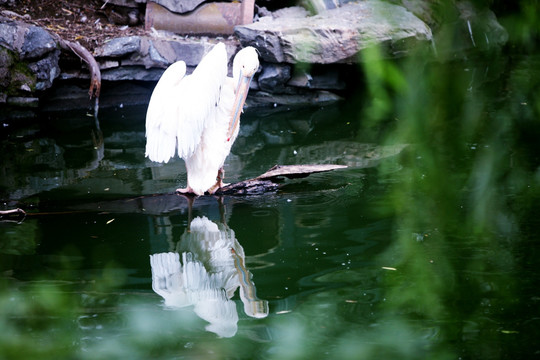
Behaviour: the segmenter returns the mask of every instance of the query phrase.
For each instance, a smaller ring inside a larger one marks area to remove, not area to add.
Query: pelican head
[[[258,69],[259,65],[259,61],[257,51],[254,47],[247,47],[240,50],[236,55],[233,61],[233,78],[236,80],[243,76],[251,79]]]
[[[237,82],[235,90],[235,98],[227,140],[228,142],[235,132],[241,112],[242,112],[244,103],[247,96],[252,78],[259,68],[259,64],[258,55],[256,49],[252,47],[246,47],[237,53],[233,61],[233,80]]]

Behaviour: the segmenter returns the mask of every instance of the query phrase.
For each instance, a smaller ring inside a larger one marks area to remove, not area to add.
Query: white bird
[[[223,186],[223,164],[239,132],[239,120],[252,78],[259,66],[258,54],[253,47],[247,47],[239,51],[233,61],[233,77],[228,77],[227,55],[224,43],[218,43],[203,58],[191,75],[186,76],[186,66],[184,61],[179,61],[173,64],[163,73],[152,94],[146,116],[146,155],[150,160],[158,162],[168,162],[176,153],[185,160],[187,175],[187,187],[176,191],[183,193],[193,193],[202,196],[205,192],[213,193]]]

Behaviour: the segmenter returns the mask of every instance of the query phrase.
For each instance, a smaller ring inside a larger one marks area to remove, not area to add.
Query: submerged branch
[[[23,221],[26,216],[26,212],[19,208],[15,208],[17,209],[4,210],[0,210],[0,221],[6,221],[19,222]]]

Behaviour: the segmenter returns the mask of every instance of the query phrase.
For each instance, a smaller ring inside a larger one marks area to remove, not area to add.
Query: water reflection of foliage
[[[23,255],[30,255],[35,253],[37,245],[39,241],[39,233],[37,221],[26,221],[25,226],[20,226],[16,223],[7,223],[1,224],[0,231],[0,253],[4,254]],[[4,268],[8,268],[8,264],[4,264],[0,269]]]

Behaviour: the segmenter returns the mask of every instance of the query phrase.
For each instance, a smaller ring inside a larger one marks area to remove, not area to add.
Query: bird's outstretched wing
[[[174,154],[177,148],[179,157],[188,158],[196,150],[208,120],[214,116],[220,101],[220,94],[227,75],[227,57],[225,45],[220,42],[204,57],[191,75],[185,76],[185,63],[182,78],[178,82],[178,69],[167,74],[172,66],[163,74],[155,89],[150,102],[147,115],[147,143],[146,154],[152,161],[167,162]],[[163,86],[160,85],[163,80]]]
[[[146,136],[147,140],[145,156],[149,157],[151,161],[162,162],[166,162],[175,155],[177,141],[176,137],[178,122],[176,111],[177,103],[173,95],[179,92],[182,83],[185,78],[186,66],[183,61],[178,61],[167,68],[156,85],[152,94],[148,107],[146,117]]]

